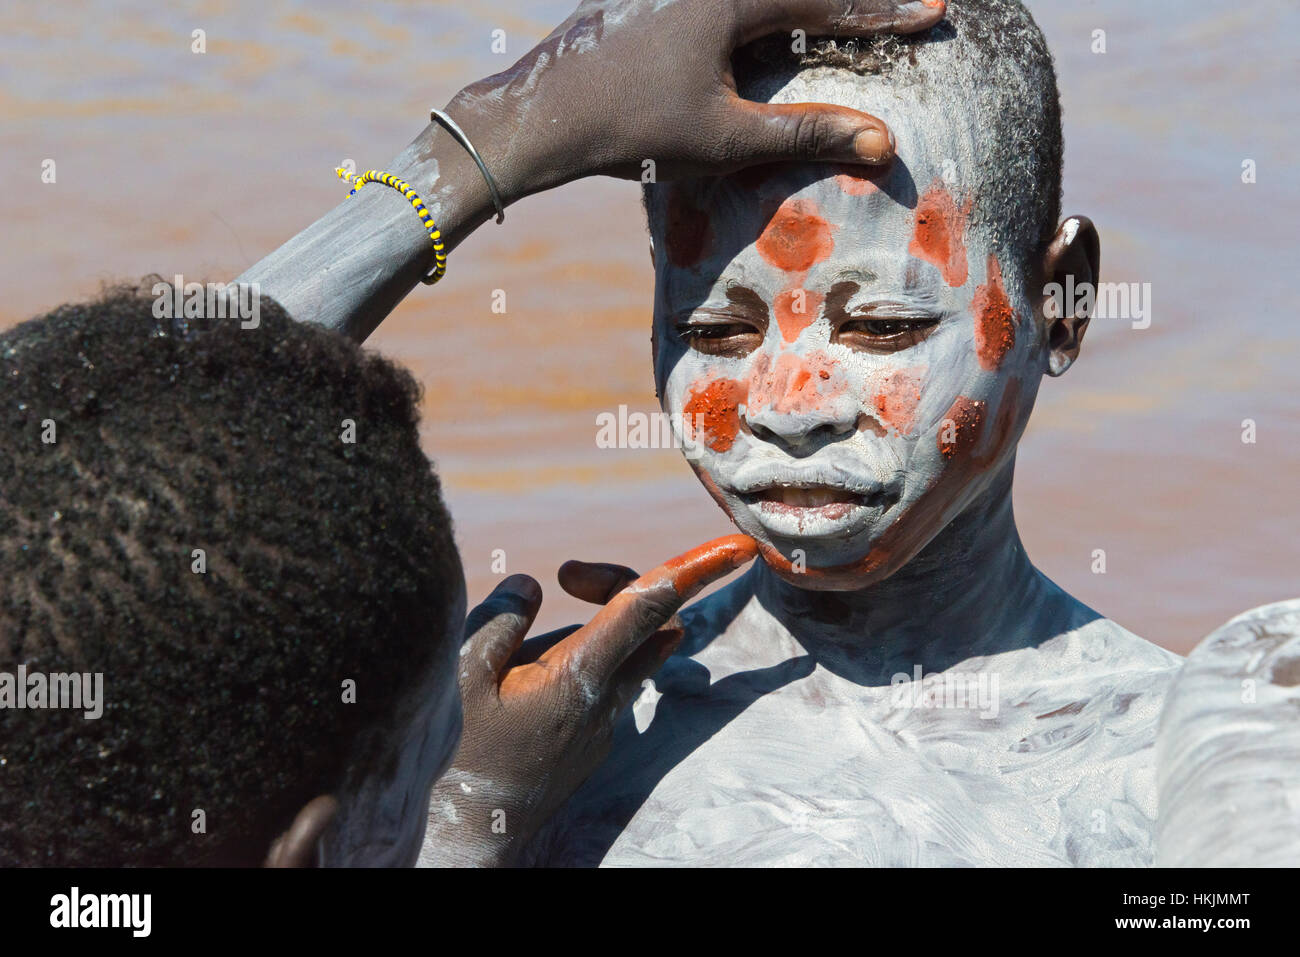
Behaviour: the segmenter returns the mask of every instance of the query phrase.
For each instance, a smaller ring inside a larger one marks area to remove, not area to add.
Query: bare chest
[[[1140,866],[1151,863],[1155,812],[1154,739],[1165,680],[1160,674],[1120,674],[1103,682],[1019,680],[1000,671],[959,675],[957,679],[863,688],[798,658],[773,667],[718,676],[699,660],[675,659],[620,728],[612,757],[539,837],[533,849],[536,863],[625,865]]]

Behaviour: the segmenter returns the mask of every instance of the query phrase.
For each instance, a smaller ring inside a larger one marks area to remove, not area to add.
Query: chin
[[[814,591],[854,591],[866,588],[892,575],[910,559],[911,554],[900,554],[887,544],[892,536],[887,534],[893,523],[880,514],[836,516],[825,524],[833,526],[830,533],[817,521],[809,520],[805,524],[809,534],[774,534],[773,522],[756,523],[751,514],[735,524],[757,541],[762,559],[780,578],[802,589]]]
[[[815,547],[806,548],[799,544],[777,546],[771,542],[758,539],[760,556],[767,566],[782,579],[790,584],[807,591],[845,592],[862,590],[886,578],[898,569],[879,563],[871,552],[855,561],[833,564],[818,563]],[[797,570],[790,556],[797,549],[803,550],[806,556],[802,570]]]
[[[851,591],[863,589],[895,573],[910,556],[891,555],[892,549],[879,547],[900,516],[901,487],[844,494],[842,490],[783,488],[775,494],[769,490],[747,495],[721,488],[711,475],[696,466],[695,471],[709,493],[741,532],[754,539],[766,564],[783,580],[809,591]]]

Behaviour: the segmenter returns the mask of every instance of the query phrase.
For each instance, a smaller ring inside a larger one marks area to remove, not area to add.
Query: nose
[[[857,428],[858,411],[849,394],[842,375],[828,359],[816,356],[805,358],[785,352],[772,364],[763,357],[757,363],[751,381],[744,420],[749,430],[756,438],[773,443],[794,454],[811,452],[832,441],[853,434]]]

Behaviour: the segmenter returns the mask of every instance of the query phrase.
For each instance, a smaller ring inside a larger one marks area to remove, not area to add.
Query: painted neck
[[[1014,520],[1011,494],[1014,461],[1008,463],[986,491],[951,522],[923,551],[892,577],[856,592],[807,591],[783,580],[760,561],[751,573],[753,592],[761,604],[809,653],[834,670],[850,669],[867,680],[889,676],[919,664],[928,671],[942,669],[971,656],[991,654],[1033,644],[1047,636],[1042,629],[1061,614],[1047,607],[1057,590],[1034,568],[1024,550]]]

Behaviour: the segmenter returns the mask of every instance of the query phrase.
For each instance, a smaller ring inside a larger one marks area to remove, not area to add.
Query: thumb
[[[894,137],[884,121],[874,116],[844,107],[814,103],[784,104],[762,104],[736,97],[729,112],[732,129],[729,143],[738,166],[785,161],[828,161],[883,165],[892,161],[895,151]]]

